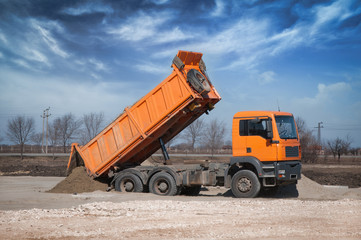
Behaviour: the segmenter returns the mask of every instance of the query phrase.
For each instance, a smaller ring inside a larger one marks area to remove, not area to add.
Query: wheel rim
[[[134,191],[134,187],[135,185],[133,181],[129,179],[126,179],[122,182],[121,187],[122,189],[121,190],[125,192],[132,192]]]
[[[244,192],[242,193],[249,192],[252,188],[252,183],[250,179],[245,177],[243,177],[239,179],[237,187],[238,187],[239,191]]]
[[[205,77],[198,71],[194,69],[191,69],[187,74],[187,80],[196,91],[200,93],[207,93],[210,91],[210,87]]]
[[[199,80],[199,82],[203,83],[204,82],[204,78],[201,74],[197,73],[196,72],[196,76]]]
[[[168,182],[162,179],[161,179],[157,181],[155,185],[155,189],[157,193],[161,194],[165,194],[167,193],[169,189],[169,185]]]

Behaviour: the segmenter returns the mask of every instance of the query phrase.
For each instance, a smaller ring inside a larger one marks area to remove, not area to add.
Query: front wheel
[[[238,198],[253,198],[257,196],[259,194],[261,186],[256,174],[249,170],[242,170],[238,172],[232,177],[231,188],[233,195]]]

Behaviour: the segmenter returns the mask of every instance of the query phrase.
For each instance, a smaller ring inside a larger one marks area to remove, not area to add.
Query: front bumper
[[[275,175],[277,180],[281,182],[286,182],[290,181],[293,182],[298,180],[301,179],[301,171],[302,165],[300,161],[287,161],[283,162],[279,162],[275,163]]]

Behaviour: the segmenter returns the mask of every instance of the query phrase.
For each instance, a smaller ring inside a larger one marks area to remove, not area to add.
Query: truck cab
[[[233,140],[233,157],[244,156],[251,156],[256,158],[263,162],[265,162],[299,160],[301,156],[298,132],[296,126],[293,115],[290,113],[284,112],[262,111],[247,111],[243,112],[239,112],[234,115],[233,122],[232,140]]]
[[[229,172],[229,185],[234,184],[232,191],[236,193],[238,189],[242,197],[246,192],[252,195],[251,187],[257,194],[260,189],[266,190],[275,190],[278,186],[288,184],[295,184],[301,177],[301,152],[298,132],[294,118],[292,113],[272,111],[243,111],[235,114],[233,118],[232,129],[232,139],[233,157],[231,158]],[[241,170],[248,171],[248,175],[254,174],[259,180],[259,186],[250,186],[251,182],[256,182],[256,180],[251,181],[250,177],[242,177],[238,180],[233,179],[235,174],[240,172]]]

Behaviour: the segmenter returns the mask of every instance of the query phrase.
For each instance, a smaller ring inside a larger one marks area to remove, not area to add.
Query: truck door
[[[277,161],[277,144],[271,142],[272,138],[268,137],[267,131],[272,131],[266,127],[268,126],[272,126],[272,124],[267,124],[268,121],[271,121],[271,119],[267,117],[253,117],[255,118],[239,119],[239,141],[246,147],[242,147],[241,156],[251,156],[255,157],[261,161]]]

